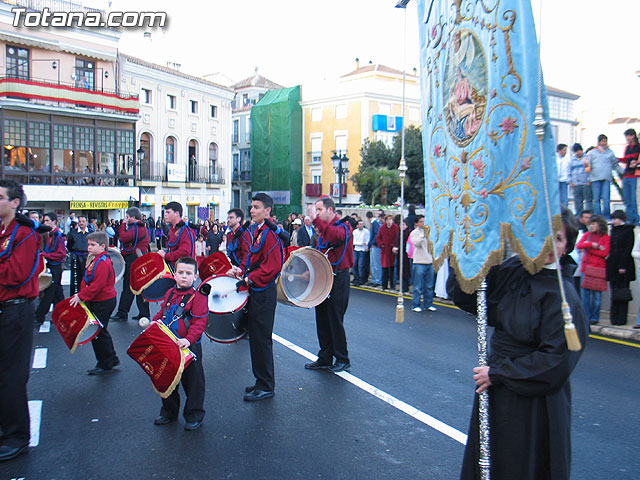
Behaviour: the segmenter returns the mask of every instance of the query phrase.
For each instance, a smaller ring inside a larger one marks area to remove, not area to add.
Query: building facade
[[[264,95],[267,91],[284,88],[276,83],[258,74],[257,66],[254,75],[232,85],[235,94],[232,106],[232,132],[231,136],[232,172],[232,202],[233,208],[240,208],[246,212],[251,203],[252,192],[251,187],[251,172],[252,168],[251,149],[251,109]]]
[[[162,206],[171,201],[180,202],[191,221],[225,218],[231,203],[231,103],[234,98],[233,90],[210,81],[128,55],[120,54],[120,67],[122,72],[121,89],[140,96],[140,115],[136,131],[136,147],[138,154],[137,184],[140,188],[140,211],[157,219],[162,213]]]
[[[100,220],[122,216],[123,210],[138,199],[138,190],[135,185],[136,168],[135,155],[136,124],[139,108],[137,93],[122,93],[118,84],[117,46],[120,34],[115,30],[104,28],[47,28],[31,29],[14,27],[12,9],[17,3],[29,7],[32,2],[0,2],[0,134],[3,156],[0,166],[0,177],[14,179],[25,185],[29,208],[41,212],[56,211],[61,218],[72,210]],[[56,3],[56,11],[78,9],[77,5],[62,1]]]
[[[361,161],[360,151],[364,140],[375,141],[379,140],[390,146],[402,127],[402,72],[382,65],[372,64],[362,67],[356,62],[356,69],[340,78],[336,84],[327,84],[303,86],[303,149],[304,159],[303,204],[313,202],[323,195],[329,195],[336,201],[348,205],[360,204],[360,196],[349,178],[349,174],[357,172]],[[417,76],[406,74],[405,115],[408,124],[420,125],[420,96]],[[348,172],[341,189],[338,176],[332,165],[331,158],[334,154],[348,156]]]
[[[564,143],[570,146],[578,141],[577,127],[579,123],[576,118],[574,111],[575,101],[580,98],[578,95],[549,86],[546,86],[547,96],[551,126],[554,138],[556,144]]]

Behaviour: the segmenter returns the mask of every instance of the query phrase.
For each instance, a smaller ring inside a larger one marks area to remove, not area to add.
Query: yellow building
[[[366,138],[371,141],[380,140],[391,147],[395,136],[400,134],[402,123],[402,72],[379,64],[370,64],[361,68],[356,59],[356,69],[340,78],[337,83],[324,82],[316,85],[304,85],[302,91],[304,162],[303,203],[313,202],[323,195],[330,195],[337,203],[341,200],[344,205],[358,205],[361,197],[349,179],[350,175],[358,171],[361,160],[361,147]],[[408,124],[420,125],[420,99],[418,77],[411,71],[406,74],[405,115]],[[341,193],[338,176],[332,165],[331,157],[336,154],[348,156],[348,173]]]

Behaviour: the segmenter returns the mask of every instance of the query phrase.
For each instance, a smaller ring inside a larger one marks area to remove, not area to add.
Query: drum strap
[[[321,237],[318,238],[317,249],[321,251],[326,249],[330,247],[334,249],[342,245],[346,245],[345,246],[339,259],[335,262],[330,262],[332,266],[338,266],[343,261],[347,248],[347,244],[349,240],[349,229],[345,223],[339,221],[333,224],[336,226],[340,226],[344,227],[345,231],[345,240],[335,245],[332,245],[328,242],[324,243],[324,239]]]
[[[14,242],[17,231],[20,225],[18,223],[13,230],[6,248],[0,252],[0,258],[6,255],[8,259],[14,247]],[[11,285],[7,288],[18,288],[23,286],[27,284],[33,277],[37,269],[39,262],[40,251],[39,248],[36,252],[34,264],[28,277],[25,281],[17,285]],[[18,246],[30,237],[30,236],[35,234],[35,230],[31,228],[31,233],[20,242],[17,246]]]
[[[144,233],[141,239],[139,239],[139,229],[140,225],[136,224],[135,223],[136,232],[136,236],[132,247],[130,248],[126,248],[123,242],[122,247],[122,251],[128,253],[132,253],[137,246],[139,242],[140,241],[145,239],[147,235],[147,231],[146,227],[143,227],[144,231]]]
[[[279,246],[281,250],[281,267],[284,262],[284,247],[282,242],[278,235],[275,234],[271,229],[267,228],[264,232],[263,238],[257,248],[250,248],[246,263],[245,277],[252,271],[256,270],[261,265],[262,261],[260,261],[253,265],[250,262],[252,253],[256,253],[261,250],[266,239],[266,235],[270,232],[276,237],[276,243],[266,254],[263,258],[267,258],[269,254],[276,246]],[[257,292],[265,290],[275,283],[281,274],[279,273],[274,279],[274,280],[264,287],[252,287],[251,289]]]
[[[174,243],[167,241],[167,245],[170,252],[177,246],[182,235],[186,231],[189,238],[191,242],[191,256],[194,256],[195,242],[191,228],[183,222],[183,226],[181,227],[179,232],[176,237]]]
[[[49,240],[44,247],[44,252],[49,253],[53,252],[57,249],[59,240],[62,235],[60,231],[58,230],[54,232],[51,232],[49,236]],[[60,261],[56,262],[50,261],[52,260],[47,260],[47,264],[51,266],[59,265],[63,262]]]
[[[177,336],[179,326],[177,323],[174,330],[174,323],[178,321],[181,317],[184,322],[187,332],[190,326],[189,316],[184,316],[186,308],[194,297],[194,293],[190,294],[184,295],[179,303],[175,305],[171,305],[171,303],[175,294],[175,289],[173,289],[165,305],[163,316],[164,322]],[[167,314],[171,314],[171,320],[167,324]]]
[[[98,264],[106,259],[106,255],[105,254],[101,254],[94,262],[92,266],[91,264],[85,271],[84,276],[84,280],[87,285],[89,285],[93,280],[94,279]],[[88,270],[91,269],[91,271],[90,275],[87,274]],[[111,274],[111,272],[109,272],[109,277]]]

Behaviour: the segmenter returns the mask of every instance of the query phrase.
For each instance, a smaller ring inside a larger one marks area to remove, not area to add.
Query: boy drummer
[[[120,364],[114,348],[112,339],[107,329],[110,317],[116,305],[115,274],[112,263],[107,253],[109,241],[105,232],[94,232],[87,235],[88,253],[94,256],[87,266],[81,284],[79,292],[72,297],[70,304],[75,307],[82,300],[91,312],[96,316],[103,326],[98,335],[91,341],[97,361],[96,367],[88,371],[88,375],[99,375],[111,373],[114,367]]]
[[[202,424],[205,413],[204,407],[205,381],[202,359],[202,347],[200,341],[202,334],[205,330],[208,316],[208,300],[206,296],[194,289],[193,284],[197,277],[197,261],[190,257],[182,257],[176,261],[174,277],[177,285],[166,293],[163,302],[164,307],[154,316],[153,320],[159,320],[166,324],[179,339],[177,344],[181,349],[190,348],[197,358],[184,371],[181,378],[181,382],[186,394],[186,398],[183,414],[186,421],[184,429],[190,431],[198,429]],[[157,425],[165,425],[175,420],[178,416],[180,404],[179,391],[177,387],[168,398],[162,400],[162,406],[160,414],[153,422]]]

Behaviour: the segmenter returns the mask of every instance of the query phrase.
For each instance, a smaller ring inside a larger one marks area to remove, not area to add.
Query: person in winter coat
[[[599,215],[596,215],[591,218],[589,225],[589,231],[585,233],[577,243],[576,248],[583,250],[581,269],[583,275],[582,292],[582,298],[585,311],[591,324],[595,324],[599,322],[602,291],[607,291],[606,280],[603,286],[598,286],[587,284],[587,277],[592,276],[589,271],[594,267],[602,272],[606,272],[606,258],[609,254],[610,248],[610,238],[607,232],[607,224],[605,218]]]
[[[610,254],[606,261],[607,279],[610,283],[611,299],[611,305],[610,320],[612,325],[625,325],[627,321],[628,305],[629,299],[623,295],[617,296],[622,292],[629,291],[629,284],[636,279],[634,262],[631,254],[634,244],[634,226],[626,223],[626,213],[621,210],[615,210],[611,215],[613,224],[610,237]]]
[[[392,215],[385,215],[385,223],[380,229],[377,236],[376,242],[381,251],[382,279],[382,288],[386,289],[390,288],[395,290],[394,266],[398,250],[399,238],[399,227],[394,223]]]

